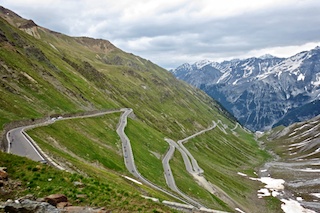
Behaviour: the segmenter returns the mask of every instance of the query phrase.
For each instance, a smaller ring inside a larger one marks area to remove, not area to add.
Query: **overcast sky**
[[[192,63],[204,59],[208,59],[212,61],[221,61],[236,58],[257,57],[267,53],[277,56],[284,57],[290,56],[304,50],[308,50],[320,45],[320,0],[315,0],[1,0],[0,4],[25,18],[34,20],[38,25],[72,36],[86,36],[108,40],[123,50],[150,60],[166,69],[175,68],[185,62]]]

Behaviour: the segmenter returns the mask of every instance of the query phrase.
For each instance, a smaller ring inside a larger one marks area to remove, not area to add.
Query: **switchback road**
[[[25,131],[25,130],[52,124],[56,121],[61,120],[84,118],[100,116],[107,114],[118,112],[123,112],[120,118],[119,124],[116,131],[119,136],[122,143],[122,147],[125,165],[128,170],[131,174],[142,182],[160,191],[185,203],[194,205],[200,208],[204,208],[204,206],[181,192],[176,186],[169,163],[176,147],[182,155],[186,168],[189,173],[199,173],[203,172],[193,157],[183,145],[182,143],[206,131],[213,129],[216,125],[207,129],[197,133],[183,140],[179,141],[180,146],[175,142],[169,139],[165,140],[170,144],[170,149],[162,161],[165,172],[165,177],[168,184],[169,188],[178,193],[183,199],[159,187],[145,179],[138,171],[134,162],[134,156],[132,150],[130,141],[124,131],[127,124],[127,116],[134,111],[132,109],[124,108],[119,110],[113,110],[85,115],[68,117],[64,118],[63,117],[53,118],[42,123],[16,128],[7,132],[6,136],[8,143],[8,153],[12,153],[21,156],[29,158],[35,161],[49,161],[49,163],[61,170],[65,170],[47,156]],[[193,164],[190,163],[189,156]]]

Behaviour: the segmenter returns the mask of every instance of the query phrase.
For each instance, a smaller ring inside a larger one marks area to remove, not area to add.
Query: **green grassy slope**
[[[98,178],[94,176],[87,177],[76,173],[71,174],[66,172],[58,171],[50,166],[35,162],[28,159],[0,152],[0,165],[8,168],[8,172],[11,182],[5,186],[0,197],[0,201],[4,201],[8,199],[17,198],[28,194],[32,194],[39,198],[44,197],[52,193],[63,193],[68,197],[68,201],[73,205],[90,206],[103,206],[108,210],[112,210],[112,212],[175,212],[170,208],[155,202],[145,199],[141,197],[141,189],[131,182],[124,179],[116,175],[111,176],[104,172],[101,172],[101,176],[106,178]],[[82,182],[82,187],[75,187],[75,182]]]
[[[10,17],[1,13],[0,24],[0,124],[3,135],[5,125],[13,121],[34,119],[48,116],[114,108],[129,107],[134,110],[135,117],[129,120],[126,132],[131,140],[137,166],[144,176],[163,188],[167,188],[162,171],[161,158],[169,147],[163,139],[167,137],[177,140],[184,138],[206,128],[219,119],[230,127],[235,126],[235,121],[213,100],[199,90],[175,79],[172,74],[147,60],[120,50],[107,41],[82,37],[76,38],[53,32],[35,25],[20,28],[27,21],[14,16]],[[118,184],[112,180],[121,174],[129,175],[125,169],[119,139],[114,130],[119,118],[119,113],[101,117],[57,122],[52,125],[31,130],[30,134],[49,155],[61,162],[67,162],[70,169],[100,180],[105,180]],[[251,197],[255,196],[258,186],[250,184],[235,175],[236,171],[253,172],[254,168],[265,160],[265,153],[261,152],[250,134],[237,127],[237,136],[233,135],[230,130],[225,134],[215,130],[198,137],[188,142],[187,146],[196,157],[201,167],[205,169],[205,177],[220,187],[231,197],[250,210],[251,206]],[[202,191],[189,193],[189,194],[209,207],[225,210],[231,209],[224,201],[201,188],[184,170],[184,166],[180,166],[179,156],[177,152],[173,160],[174,173],[179,177],[184,176],[191,187]],[[140,193],[165,199],[169,198],[150,189],[137,187],[132,189],[132,193]],[[188,190],[182,183],[181,188],[187,194]],[[264,204],[261,200],[261,209]]]

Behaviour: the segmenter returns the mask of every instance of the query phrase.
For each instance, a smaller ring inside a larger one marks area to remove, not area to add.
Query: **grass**
[[[17,197],[21,197],[28,194],[32,194],[37,197],[44,197],[56,193],[62,193],[66,195],[69,201],[74,205],[98,207],[103,207],[114,212],[153,212],[154,209],[158,209],[161,212],[172,212],[173,210],[165,206],[149,200],[143,199],[132,184],[119,177],[98,179],[94,177],[87,177],[74,173],[72,174],[54,169],[50,166],[42,164],[17,156],[0,152],[0,165],[8,168],[9,177],[12,181],[14,188],[6,194],[0,195],[0,200],[4,201],[9,198]],[[75,187],[75,181],[83,183],[83,187]],[[21,185],[13,184],[20,181]]]
[[[142,175],[152,182],[162,187],[163,188],[167,188],[166,183],[164,177],[162,163],[162,158],[166,152],[168,148],[168,144],[164,140],[165,136],[161,133],[151,128],[147,125],[138,120],[129,119],[125,132],[130,139],[136,164],[139,171]]]
[[[197,160],[200,167],[205,171],[204,175],[207,180],[221,189],[238,204],[249,207],[248,209],[251,211],[263,210],[260,205],[264,206],[264,201],[260,201],[256,198],[255,194],[261,185],[259,183],[241,177],[236,173],[241,172],[246,173],[250,176],[254,176],[254,168],[258,168],[269,156],[263,151],[259,149],[252,135],[240,129],[237,130],[237,135],[235,135],[227,128],[227,135],[218,128],[215,129],[198,136],[188,141],[185,145]],[[201,193],[201,190],[192,187],[195,187],[191,176],[183,173],[177,169],[182,167],[181,162],[181,157],[176,155],[176,153],[171,165],[175,167],[175,175],[179,188],[184,192],[199,199],[206,204],[219,209],[228,210],[228,206],[219,199],[214,202],[212,200],[208,195]],[[252,199],[254,199],[256,203],[252,203]],[[198,192],[199,196],[195,196]],[[229,124],[229,126],[234,127]]]
[[[177,152],[175,152],[174,157],[170,162],[170,164],[176,184],[179,189],[183,192],[199,202],[209,208],[217,209],[218,210],[231,211],[231,209],[221,200],[217,197],[211,194],[203,188],[198,185],[194,180],[192,176],[185,170],[185,167],[181,154]]]
[[[109,170],[129,175],[125,168],[119,139],[115,131],[117,123],[121,113],[114,113],[99,117],[61,121],[56,122],[52,125],[38,128],[28,131],[28,134],[36,140],[43,148],[46,152],[50,153],[58,159],[69,162],[68,165],[73,165],[75,170],[87,174],[89,170],[92,174],[99,175],[94,169],[86,168],[95,165]],[[237,136],[232,134],[229,129],[227,136],[218,128],[196,137],[185,144],[197,159],[201,168],[205,169],[205,175],[206,179],[223,190],[233,199],[244,205],[248,205],[248,198],[254,196],[260,185],[249,180],[243,179],[236,172],[244,172],[252,176],[255,168],[267,158],[267,155],[257,147],[252,135],[241,130],[237,130]],[[161,160],[168,148],[168,144],[164,141],[165,135],[152,128],[138,119],[129,119],[125,131],[131,141],[136,164],[140,173],[152,182],[164,188],[168,189],[165,182]],[[197,184],[194,180],[186,171],[180,154],[176,152],[171,164],[178,187],[184,192],[200,202],[211,208],[230,211],[230,207],[224,202],[216,196],[211,194]]]
[[[69,155],[89,163],[95,163],[109,169],[119,172],[124,172],[125,168],[121,151],[120,140],[115,130],[119,119],[120,113],[112,113],[114,114],[109,114],[99,117],[58,121],[51,125],[38,128],[28,131],[28,134],[37,141],[40,145],[44,145],[49,154],[54,149],[55,153],[61,156],[61,151],[63,150],[67,151],[63,155],[64,158],[70,158]]]

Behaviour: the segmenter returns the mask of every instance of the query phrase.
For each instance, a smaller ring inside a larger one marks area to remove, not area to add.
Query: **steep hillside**
[[[320,118],[319,116],[307,121],[293,124],[287,127],[279,127],[265,134],[261,139],[264,142],[268,149],[272,150],[278,157],[278,161],[266,163],[265,172],[270,174],[274,178],[280,178],[285,180],[285,192],[282,196],[282,198],[296,200],[303,206],[316,212],[320,212],[320,199],[319,195],[320,185],[319,179],[320,169],[319,156],[320,158]]]
[[[230,112],[238,119],[241,124],[254,131],[259,130],[267,130],[274,126],[282,124],[291,124],[298,121],[309,119],[319,114],[319,110],[310,110],[311,103],[316,104],[320,97],[319,81],[320,71],[320,48],[318,47],[310,51],[305,51],[288,58],[279,58],[271,56],[258,58],[251,58],[240,60],[225,61],[221,63],[206,61],[198,62],[192,65],[184,64],[172,71],[177,77],[201,89],[218,101]],[[298,111],[303,111],[302,115],[293,116],[291,115]]]
[[[136,115],[152,125],[171,134],[187,134],[193,131],[207,126],[212,121],[204,114],[211,112],[221,111],[216,103],[207,97],[201,92],[178,81],[169,73],[151,62],[134,55],[126,53],[113,46],[110,42],[104,40],[87,38],[74,38],[52,32],[41,27],[31,25],[32,33],[37,34],[38,40],[20,31],[31,32],[30,28],[21,28],[21,30],[12,27],[2,19],[1,24],[1,33],[2,37],[1,48],[1,88],[3,96],[1,107],[1,126],[7,121],[41,117],[51,114],[111,108],[122,106],[129,106],[135,110]],[[179,125],[176,120],[188,120],[187,126]],[[173,119],[169,122],[166,120],[168,115]],[[200,113],[195,113],[192,109],[196,109]],[[21,104],[10,104],[17,102]]]
[[[212,193],[202,187],[182,166],[181,155],[176,151],[171,161],[173,172],[182,191],[209,208],[231,211],[238,207],[249,212],[267,210],[268,200],[257,199],[256,194],[259,184],[253,184],[247,180],[238,179],[237,171],[253,174],[254,170],[267,158],[266,153],[259,148],[252,135],[238,126],[232,116],[202,91],[178,80],[169,72],[147,60],[121,50],[106,40],[83,37],[70,37],[41,27],[30,20],[26,20],[9,10],[1,7],[0,30],[0,79],[1,83],[0,120],[2,135],[12,127],[43,121],[53,117],[87,113],[94,111],[103,111],[111,109],[132,108],[134,113],[130,116],[126,133],[131,140],[134,156],[138,169],[148,180],[169,191],[162,166],[162,159],[169,147],[164,138],[180,140],[209,127],[214,122],[219,124],[212,132],[195,138],[188,144],[192,153],[205,170],[204,175],[212,184],[219,188],[220,192]],[[135,185],[126,189],[120,188],[128,183],[121,175],[132,176],[125,166],[119,137],[116,133],[120,113],[92,118],[58,121],[51,125],[33,129],[27,132],[49,156],[72,171],[94,179],[98,182],[102,180],[115,187],[114,191],[119,191],[118,196],[129,196],[123,190],[128,190],[130,195],[142,195],[158,197],[162,200],[177,200],[170,196],[157,191],[145,185]],[[154,210],[145,205],[135,207],[134,211],[150,212]],[[107,201],[91,202],[97,205],[112,206],[112,198]],[[3,139],[2,147],[6,150],[8,143]],[[123,212],[133,209],[124,206]],[[37,185],[33,185],[30,190],[37,190]],[[217,158],[217,152],[222,155]]]

